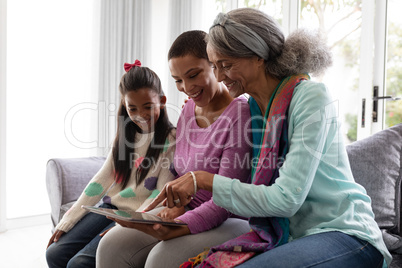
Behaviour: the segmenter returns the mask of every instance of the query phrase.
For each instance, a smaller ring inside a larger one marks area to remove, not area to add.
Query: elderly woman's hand
[[[170,219],[174,219],[184,214],[185,212],[185,208],[183,207],[175,207],[171,208],[165,208],[156,215],[162,218]]]
[[[198,189],[202,189],[212,191],[213,180],[214,174],[209,173],[204,171],[197,171],[193,173],[193,175],[189,172],[175,180],[165,184],[165,185],[161,192],[148,207],[145,208],[144,211],[150,211],[163,201],[163,205],[164,205],[170,208],[175,207],[181,207],[186,205],[190,202]]]

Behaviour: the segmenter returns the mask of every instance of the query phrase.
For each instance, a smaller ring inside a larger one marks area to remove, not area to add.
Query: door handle
[[[402,99],[400,97],[386,96],[382,96],[378,97],[373,97],[373,101],[382,100],[386,100],[393,101]]]
[[[373,103],[372,120],[373,122],[377,122],[378,120],[378,102],[379,100],[394,101],[402,99],[400,97],[386,96],[378,96],[378,86],[374,86],[373,89]]]

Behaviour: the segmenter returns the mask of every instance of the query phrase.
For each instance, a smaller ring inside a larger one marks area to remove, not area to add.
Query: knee
[[[177,252],[172,252],[172,248],[166,245],[165,241],[162,241],[155,245],[150,252],[147,257],[144,268],[151,268],[156,267],[160,268],[165,267],[179,267],[180,263],[176,262],[176,259],[180,259],[180,256],[178,256]]]
[[[120,243],[119,244],[119,240],[107,233],[100,241],[97,248],[97,259],[99,255],[101,257],[108,256],[106,257],[111,256],[111,257],[116,256],[116,254],[120,252],[120,247],[124,247],[125,246]]]
[[[69,268],[84,268],[95,267],[95,258],[92,256],[90,256],[79,254],[75,256],[68,262],[68,263],[66,267]]]
[[[104,261],[109,259],[109,254],[113,255],[113,252],[112,252],[114,248],[113,247],[109,247],[106,236],[105,236],[100,240],[96,253],[96,261],[97,267],[101,267],[105,266],[100,264],[104,263],[106,262]]]
[[[111,233],[107,233],[100,241],[96,252],[96,267],[100,268],[105,267],[113,267],[117,262],[121,263],[121,250],[125,248],[121,248],[119,247],[124,247],[123,243],[117,243],[118,239],[114,239],[114,237],[111,237]],[[116,260],[116,256],[117,258],[119,260]]]
[[[166,257],[160,255],[160,252],[157,247],[158,247],[158,243],[150,252],[148,256],[147,257],[144,267],[146,268],[157,267],[163,267],[163,263]],[[161,264],[162,261],[162,266]]]
[[[54,244],[50,245],[46,251],[46,260],[50,268],[57,267],[62,267],[66,265],[62,263],[61,262],[62,258],[60,258],[60,254],[61,252],[58,247],[57,244],[53,243]]]

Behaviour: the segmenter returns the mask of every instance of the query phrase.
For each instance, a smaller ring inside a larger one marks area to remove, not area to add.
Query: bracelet
[[[190,172],[190,173],[193,179],[194,185],[194,195],[193,193],[194,197],[197,191],[197,183],[195,174],[191,171]]]

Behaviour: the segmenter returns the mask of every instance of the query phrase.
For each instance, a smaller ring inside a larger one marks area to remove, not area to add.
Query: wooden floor
[[[51,235],[51,223],[48,224],[36,225],[32,227],[19,228],[6,230],[6,232],[0,233],[0,267],[5,268],[48,268],[45,257],[45,252],[48,241]]]

